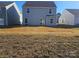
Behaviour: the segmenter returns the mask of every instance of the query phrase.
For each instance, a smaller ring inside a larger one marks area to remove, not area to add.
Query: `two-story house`
[[[54,2],[52,1],[27,1],[23,6],[22,10],[23,8],[22,12],[23,10],[23,25],[38,25],[51,26],[56,25],[57,20],[56,19],[56,6]]]

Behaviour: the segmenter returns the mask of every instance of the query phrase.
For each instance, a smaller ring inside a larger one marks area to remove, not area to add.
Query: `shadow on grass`
[[[75,28],[79,28],[79,25],[72,26],[70,25],[62,25],[50,26],[44,26],[38,25],[40,26],[36,25],[38,26],[34,25],[36,26],[30,25],[16,25],[12,26],[0,26],[0,29],[6,29],[7,27],[7,29],[11,28],[15,28],[26,27],[44,27],[57,28],[61,28],[68,29],[69,28],[70,29]]]
[[[58,26],[53,26],[53,28],[66,28],[64,29],[73,28],[79,28],[79,25],[73,25],[75,26],[69,25],[56,25]]]
[[[23,27],[20,25],[15,25],[13,26],[0,26],[0,29],[7,29],[12,28]]]

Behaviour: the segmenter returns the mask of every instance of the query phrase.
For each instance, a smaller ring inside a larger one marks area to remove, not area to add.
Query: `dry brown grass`
[[[79,29],[75,28],[71,29],[66,28],[68,29],[64,28],[59,28],[45,27],[18,27],[16,28],[10,28],[6,29],[8,28],[4,29],[0,29],[0,34],[26,34],[24,35],[29,34],[48,34],[61,35],[59,36],[64,35],[72,36],[75,35],[79,35],[78,32],[79,34]]]
[[[79,29],[77,28],[69,29],[63,28],[59,28],[43,27],[19,27],[17,28],[10,28],[0,29],[0,57],[79,57]]]

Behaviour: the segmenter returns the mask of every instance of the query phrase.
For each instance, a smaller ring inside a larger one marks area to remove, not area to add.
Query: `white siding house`
[[[7,26],[15,25],[19,25],[20,23],[20,18],[21,20],[20,15],[21,17],[20,12],[18,9],[17,4],[16,6],[15,2],[0,2],[0,25]]]
[[[70,25],[79,25],[79,9],[67,9],[65,10],[64,10],[59,19],[59,24]]]
[[[56,7],[55,3],[50,1],[51,2],[47,1],[27,1],[23,6],[23,25],[40,25],[51,26],[56,25]]]

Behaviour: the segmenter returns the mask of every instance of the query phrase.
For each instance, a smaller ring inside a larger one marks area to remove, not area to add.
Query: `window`
[[[59,22],[57,19],[57,24]]]
[[[27,13],[30,13],[29,8],[27,8]]]
[[[53,23],[53,19],[50,19],[50,23]]]
[[[40,19],[40,24],[42,24],[42,19]]]
[[[64,20],[62,20],[62,23],[64,23]]]
[[[52,12],[52,10],[50,8],[49,11],[50,15]]]
[[[0,10],[1,12],[1,7]]]
[[[27,18],[25,18],[25,23],[27,23]]]
[[[0,7],[0,9],[0,14],[2,11]]]
[[[45,20],[44,22],[44,19],[40,19],[40,24],[44,24]]]
[[[0,16],[1,18],[3,14],[2,13],[1,6],[0,8]]]

